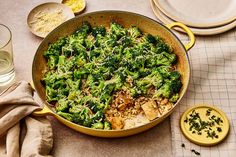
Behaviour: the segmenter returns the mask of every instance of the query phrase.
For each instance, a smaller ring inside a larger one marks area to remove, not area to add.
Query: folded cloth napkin
[[[50,122],[44,117],[35,117],[31,115],[32,112],[40,108],[39,104],[34,101],[33,96],[33,90],[29,83],[22,81],[12,85],[0,95],[0,157],[48,157],[53,145],[53,139],[52,128]]]

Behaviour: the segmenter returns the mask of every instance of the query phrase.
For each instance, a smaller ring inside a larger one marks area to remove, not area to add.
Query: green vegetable
[[[95,37],[99,34],[103,36],[105,36],[106,32],[106,31],[105,27],[101,26],[97,27],[94,27],[92,30],[92,35]]]
[[[69,113],[65,113],[60,111],[58,112],[57,113],[57,114],[70,121],[73,121],[73,115]]]
[[[128,32],[131,37],[132,38],[136,38],[142,36],[142,33],[138,27],[134,26],[133,26],[129,28],[128,31]]]
[[[113,22],[110,24],[110,28],[111,32],[112,33],[118,37],[119,38],[127,34],[127,30],[117,23]]]
[[[97,122],[99,123],[94,123],[91,127],[91,128],[98,129],[103,129],[104,127],[103,123],[101,122]]]
[[[82,26],[72,34],[59,39],[54,43],[50,44],[48,48],[44,53],[48,68],[43,77],[42,82],[46,90],[46,98],[48,102],[53,102],[57,113],[68,120],[81,125],[98,129],[111,130],[111,125],[107,120],[105,116],[105,112],[109,107],[115,93],[124,90],[134,98],[141,96],[168,98],[170,102],[175,102],[180,98],[178,94],[181,88],[182,84],[180,80],[181,76],[179,72],[175,71],[173,67],[178,59],[169,45],[166,44],[160,37],[142,32],[138,27],[132,26],[127,29],[115,22],[110,22],[110,29],[103,26],[97,26],[92,28],[88,22],[83,22]],[[149,93],[150,89],[153,89],[154,93]]]
[[[110,123],[105,121],[104,124],[104,130],[111,130],[111,124]]]

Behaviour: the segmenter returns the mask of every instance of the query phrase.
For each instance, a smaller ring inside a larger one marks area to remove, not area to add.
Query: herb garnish
[[[220,127],[223,122],[223,120],[221,118],[211,114],[212,109],[207,109],[206,111],[206,115],[208,118],[208,120],[206,121],[202,120],[198,112],[195,111],[197,110],[192,110],[192,111],[189,116],[188,115],[184,121],[184,122],[189,124],[190,127],[189,130],[190,131],[194,134],[202,135],[202,131],[206,132],[207,134],[206,138],[213,138],[211,139],[217,138],[219,137],[217,133],[218,132],[222,132],[222,131],[221,127]],[[217,126],[216,129],[211,128],[214,126]]]
[[[193,149],[191,151],[197,155],[201,155],[199,154],[201,153]]]

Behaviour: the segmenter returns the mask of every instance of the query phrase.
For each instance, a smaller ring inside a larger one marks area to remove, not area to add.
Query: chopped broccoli
[[[103,123],[101,122],[97,122],[99,123],[94,123],[91,127],[91,128],[98,129],[103,129],[104,127]]]
[[[149,34],[146,36],[146,41],[153,44],[156,44],[157,40],[156,39],[153,35]]]
[[[164,85],[160,87],[154,95],[154,97],[160,97],[162,96],[166,98],[169,98],[174,94],[179,92],[182,86],[182,84],[180,80],[170,80],[172,81],[167,81]]]
[[[68,105],[68,101],[65,99],[60,99],[57,104],[56,107],[56,111],[59,112],[59,111],[64,112],[68,110],[69,106]]]
[[[133,38],[137,38],[143,35],[142,34],[142,33],[138,27],[134,26],[133,26],[129,28],[128,31],[129,35]]]
[[[161,85],[161,89],[160,87],[154,95],[154,97],[162,97],[169,98],[170,97],[172,93],[171,89],[170,85],[171,86],[169,82],[165,83],[162,87]]]
[[[60,116],[61,116],[66,119],[70,121],[73,121],[74,119],[73,115],[72,114],[59,111],[59,112],[56,113]]]
[[[81,26],[72,34],[59,39],[55,42],[49,45],[47,50],[43,53],[47,63],[47,69],[41,81],[45,87],[46,95],[46,100],[53,103],[56,111],[59,115],[74,123],[88,127],[98,129],[110,130],[112,127],[105,114],[107,110],[113,102],[114,96],[117,92],[123,91],[130,95],[134,100],[142,96],[149,97],[155,97],[168,98],[170,102],[175,103],[179,98],[179,92],[182,86],[181,79],[181,75],[174,67],[178,58],[173,52],[173,49],[159,37],[143,32],[136,26],[132,26],[128,29],[117,23],[113,22],[110,23],[110,28],[107,29],[103,26],[96,26],[92,28],[88,22],[83,22]]]
[[[105,121],[104,124],[104,130],[111,130],[111,124],[109,122]]]
[[[127,30],[117,23],[113,22],[111,22],[110,25],[111,34],[112,33],[114,34],[119,38],[127,34]]]
[[[85,21],[84,21],[82,25],[75,33],[77,35],[83,35],[81,36],[86,37],[88,34],[89,33],[91,32],[91,26],[89,22]]]
[[[162,52],[163,55],[167,58],[168,58],[169,62],[173,63],[174,62],[176,61],[176,55],[174,53],[170,53],[172,54],[166,52]]]
[[[169,78],[170,76],[171,71],[171,67],[169,66],[159,66],[157,69],[164,78]]]
[[[151,74],[137,81],[136,80],[137,87],[141,90],[143,94],[147,94],[147,90],[152,86],[156,87],[157,89],[162,85],[163,81],[163,79],[161,75],[158,71],[153,71]]]
[[[104,26],[100,26],[98,27],[94,27],[92,30],[92,34],[95,38],[99,33],[101,36],[105,36],[106,32],[106,30]]]
[[[170,81],[171,87],[170,85],[172,93],[178,93],[180,90],[182,86],[182,84],[180,80],[172,80]]]
[[[172,80],[176,80],[180,79],[181,75],[178,71],[174,71],[170,72],[170,79]]]
[[[169,100],[169,101],[174,103],[177,102],[178,98],[179,100],[179,94],[177,93],[173,95],[172,95],[170,99]]]

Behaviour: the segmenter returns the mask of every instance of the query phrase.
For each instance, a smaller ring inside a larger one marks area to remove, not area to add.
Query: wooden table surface
[[[52,153],[54,157],[83,157],[87,156],[96,157],[111,157],[115,156],[124,157],[128,156],[131,157],[145,156],[146,157],[171,156],[171,138],[169,118],[157,126],[150,130],[140,134],[125,138],[111,139],[98,138],[85,135],[72,130],[61,124],[55,119],[52,117],[49,118],[53,127],[54,135],[54,147]],[[13,36],[13,45],[14,61],[16,73],[16,80],[22,80],[31,81],[31,69],[33,58],[37,48],[42,40],[42,39],[35,36],[28,30],[27,23],[27,16],[31,9],[37,5],[49,1],[43,0],[12,0],[8,1],[0,0],[0,22],[6,25],[11,29]],[[84,13],[101,10],[121,10],[134,12],[145,15],[149,17],[157,20],[152,11],[148,0],[87,0],[87,7]]]

